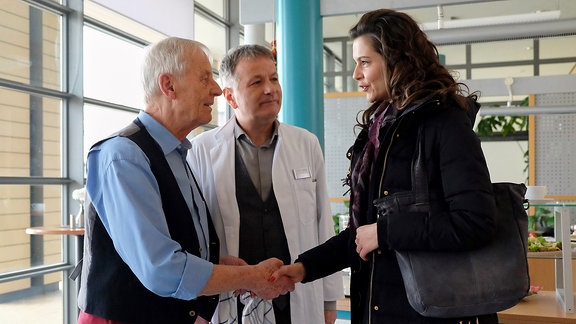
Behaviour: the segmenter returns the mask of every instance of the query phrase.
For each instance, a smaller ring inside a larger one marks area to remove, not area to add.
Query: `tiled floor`
[[[5,324],[34,324],[38,323],[47,324],[63,324],[63,300],[61,291],[55,291],[31,298],[27,298],[10,302],[0,303],[0,323]]]
[[[35,324],[39,323],[46,324],[63,324],[63,315],[62,294],[59,290],[39,296],[6,303],[0,303],[0,324]],[[351,324],[350,320],[346,319],[337,319],[335,324]]]

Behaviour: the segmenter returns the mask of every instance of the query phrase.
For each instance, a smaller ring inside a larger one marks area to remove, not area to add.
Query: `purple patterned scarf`
[[[360,157],[352,171],[351,180],[351,194],[350,199],[352,207],[351,221],[353,228],[360,227],[360,216],[366,207],[364,203],[366,193],[368,189],[370,176],[373,162],[376,158],[380,144],[379,139],[380,130],[392,124],[395,118],[389,118],[395,116],[394,110],[388,102],[382,102],[376,110],[373,118],[368,130],[368,139],[362,152]]]

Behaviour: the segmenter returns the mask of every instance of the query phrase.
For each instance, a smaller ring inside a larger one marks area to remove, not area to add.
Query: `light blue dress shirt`
[[[180,141],[164,127],[145,112],[141,111],[138,117],[150,134],[162,149],[188,205],[193,218],[203,256],[199,257],[183,251],[181,246],[171,238],[163,211],[159,187],[149,166],[149,160],[136,143],[124,137],[115,137],[91,149],[87,159],[87,192],[114,244],[116,250],[146,288],[160,296],[171,297],[188,300],[196,298],[205,286],[213,271],[213,264],[207,261],[208,224],[205,204],[193,180],[189,176],[180,151],[184,154],[190,147],[190,142],[186,139]]]

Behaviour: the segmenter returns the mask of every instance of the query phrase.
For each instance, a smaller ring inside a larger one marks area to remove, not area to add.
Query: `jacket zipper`
[[[399,120],[397,125],[392,134],[392,138],[390,142],[390,144],[387,148],[383,163],[384,167],[381,176],[378,188],[378,193],[379,191],[382,195],[383,194],[382,189],[383,179],[387,165],[387,159],[392,145],[392,141],[393,141],[398,129],[399,129],[401,122],[402,124],[403,119],[402,119],[400,120]],[[377,217],[379,217],[379,214],[377,214]]]
[[[383,168],[378,188],[378,192],[382,194],[382,186],[384,174],[387,166],[387,159],[395,136],[403,119],[401,119],[398,123],[392,134],[392,138],[389,145],[386,150],[384,158]],[[373,251],[372,256],[372,261],[370,279],[370,287],[369,289],[370,293],[369,302],[368,323],[372,323],[372,316],[371,318],[372,313],[373,305],[372,307],[373,289],[374,268],[375,266],[375,254]],[[381,214],[377,213],[377,222]]]

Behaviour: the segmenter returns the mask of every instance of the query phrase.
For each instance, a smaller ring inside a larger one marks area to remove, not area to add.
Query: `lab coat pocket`
[[[307,224],[311,223],[316,220],[317,211],[316,200],[316,179],[311,177],[303,179],[294,179],[295,188],[296,194],[296,200],[297,208],[300,220],[302,223]]]

